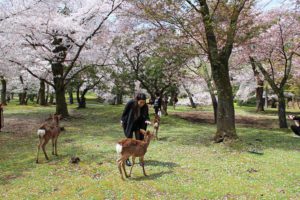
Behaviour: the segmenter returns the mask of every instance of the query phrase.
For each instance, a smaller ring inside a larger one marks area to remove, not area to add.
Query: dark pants
[[[292,130],[296,135],[300,136],[300,127],[296,126],[297,125],[292,125],[291,128]]]
[[[154,107],[155,114],[158,115],[159,108],[158,107]]]
[[[143,122],[140,120],[138,120],[134,122],[132,129],[129,136],[126,138],[133,138],[133,131],[135,134],[135,138],[138,140],[144,140],[144,135],[140,133],[140,128],[141,130],[140,124]]]

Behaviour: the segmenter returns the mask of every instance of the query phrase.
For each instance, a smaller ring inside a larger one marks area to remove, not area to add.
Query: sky
[[[258,0],[258,7],[262,7],[264,11],[265,10],[270,10],[274,8],[277,8],[283,5],[289,6],[287,5],[289,2],[289,0]]]

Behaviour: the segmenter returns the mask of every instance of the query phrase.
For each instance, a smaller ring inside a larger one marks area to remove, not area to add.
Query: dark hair
[[[146,95],[143,93],[138,93],[135,99],[138,101],[141,100],[146,100]]]
[[[146,95],[143,93],[138,93],[136,96],[134,106],[133,105],[134,120],[138,119],[140,115],[140,109],[138,105],[138,101],[141,100],[146,100]]]
[[[156,96],[160,96],[160,93],[158,92],[155,93]]]

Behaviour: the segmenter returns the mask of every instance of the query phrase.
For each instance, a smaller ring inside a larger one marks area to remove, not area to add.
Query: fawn
[[[44,153],[46,159],[49,160],[49,159],[46,152],[45,147],[51,138],[52,142],[52,155],[54,155],[58,156],[57,151],[57,140],[60,133],[61,129],[59,126],[59,120],[62,118],[61,115],[52,115],[52,121],[49,120],[49,117],[46,121],[46,122],[41,125],[37,132],[37,134],[39,137],[39,142],[37,154],[36,163],[38,163],[38,161],[39,153],[41,146]]]
[[[154,136],[150,131],[146,131],[141,129],[140,132],[145,136],[144,141],[132,139],[130,138],[124,139],[118,142],[116,146],[116,152],[122,156],[117,160],[118,164],[118,166],[121,176],[122,180],[125,180],[123,176],[122,168],[123,168],[126,178],[130,177],[132,172],[133,167],[135,163],[135,158],[139,156],[141,167],[142,165],[143,173],[146,177],[147,175],[144,166],[144,156],[147,151],[150,141]],[[128,176],[125,167],[125,161],[132,156],[132,164],[129,175]]]
[[[158,140],[158,132],[160,125],[160,116],[159,115],[155,115],[155,118],[153,124],[154,131],[156,140]]]

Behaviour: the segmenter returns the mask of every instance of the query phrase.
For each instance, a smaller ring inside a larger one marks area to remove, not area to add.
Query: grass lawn
[[[123,106],[113,106],[98,104],[92,104],[86,109],[77,110],[74,105],[69,108],[74,118],[62,122],[67,131],[62,133],[58,141],[58,157],[51,156],[51,143],[46,147],[50,159],[48,163],[40,153],[40,164],[35,164],[36,153],[38,140],[36,133],[39,123],[56,109],[52,107],[41,107],[33,105],[24,106],[10,105],[5,108],[5,116],[8,123],[20,123],[13,131],[6,129],[0,133],[0,199],[165,199],[300,199],[300,138],[295,138],[290,130],[249,128],[242,126],[236,127],[240,140],[229,144],[216,144],[210,141],[215,131],[215,126],[211,124],[202,124],[190,122],[171,116],[163,117],[159,134],[160,140],[151,142],[145,157],[146,171],[150,177],[143,177],[141,166],[137,165],[133,170],[133,177],[122,182],[115,162],[117,158],[115,151],[115,143],[124,137],[119,122]],[[243,107],[237,109],[237,113],[243,115],[256,115],[253,108]],[[82,160],[77,166],[68,162],[72,156],[77,156]],[[262,116],[276,118],[276,112],[271,110]],[[180,107],[175,111],[186,111],[191,109],[184,107]],[[23,128],[21,124],[26,122],[31,123]],[[203,108],[199,110],[211,110],[208,108]],[[174,112],[170,107],[170,113]]]

